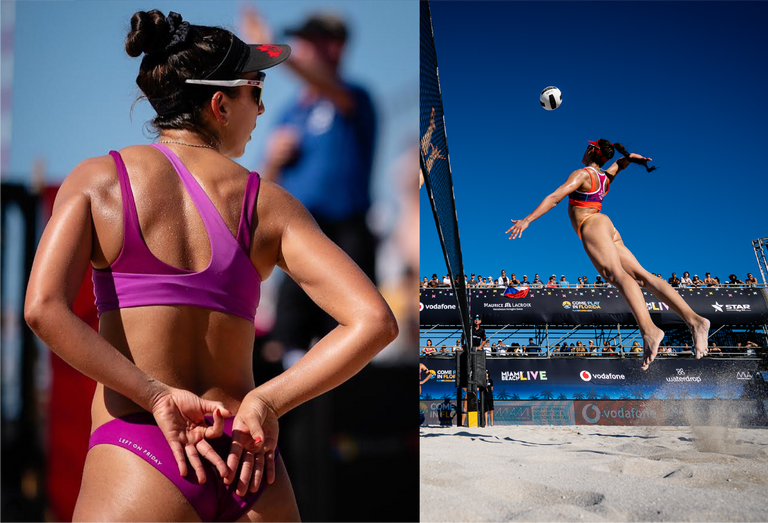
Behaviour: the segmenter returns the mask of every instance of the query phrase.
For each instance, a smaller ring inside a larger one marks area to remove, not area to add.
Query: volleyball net
[[[447,138],[432,25],[430,3],[424,0],[420,6],[420,164],[452,286],[465,338],[471,343],[469,305],[460,242],[453,184],[448,151]]]
[[[476,350],[472,335],[466,277],[463,265],[458,223],[441,92],[430,5],[428,1],[421,1],[420,6],[420,166],[446,263],[467,349],[456,354],[455,381],[457,388],[457,411],[459,423],[463,424],[463,413],[465,409],[462,399],[461,387],[467,387],[466,410],[468,417],[468,426],[483,426],[483,401],[477,397],[478,387],[485,385],[485,352]]]

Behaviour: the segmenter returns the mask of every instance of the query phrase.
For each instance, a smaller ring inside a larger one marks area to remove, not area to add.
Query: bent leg
[[[582,239],[585,250],[595,267],[605,280],[616,287],[634,315],[643,338],[644,346],[644,358],[642,367],[644,371],[655,358],[659,346],[664,336],[664,332],[653,324],[640,288],[635,279],[625,271],[616,245],[613,236],[615,230],[611,221],[606,215],[597,214],[584,223],[582,229]]]
[[[73,521],[200,521],[199,515],[175,485],[158,470],[143,459],[126,449],[113,445],[96,445],[87,454],[81,487],[73,516]]]
[[[692,333],[697,360],[707,354],[707,343],[710,321],[696,314],[685,301],[668,282],[652,274],[642,267],[630,250],[624,245],[619,233],[615,232],[614,239],[621,261],[622,266],[627,273],[635,279],[639,286],[648,290],[656,297],[667,305],[685,321]]]
[[[291,483],[281,456],[275,460],[275,482],[263,490],[258,499],[246,514],[238,521],[249,522],[258,522],[269,521],[273,522],[294,521],[300,521],[300,517]]]

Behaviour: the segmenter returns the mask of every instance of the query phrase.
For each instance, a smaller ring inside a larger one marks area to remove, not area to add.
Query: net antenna
[[[471,344],[469,305],[466,284],[466,277],[463,265],[454,192],[448,152],[447,140],[430,7],[429,1],[420,1],[420,166],[433,213],[445,260],[460,315],[465,340]]]

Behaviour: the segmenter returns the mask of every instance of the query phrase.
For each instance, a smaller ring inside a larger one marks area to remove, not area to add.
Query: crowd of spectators
[[[616,356],[625,355],[642,356],[643,349],[639,341],[634,341],[631,346],[617,346],[614,341],[604,340],[602,345],[596,345],[593,340],[588,340],[586,346],[582,341],[578,341],[570,343],[566,342],[549,348],[549,355],[554,356]],[[521,344],[514,342],[507,344],[502,340],[497,341],[488,340],[483,349],[488,357],[523,356],[547,356],[547,348],[539,345],[534,342],[533,338],[529,338],[528,344]],[[714,341],[709,348],[709,356],[716,357],[728,354],[747,356],[755,356],[759,347],[754,341],[747,341],[744,345],[740,342],[731,347],[717,346]],[[432,339],[428,339],[425,346],[421,348],[420,356],[451,356],[463,349],[459,338],[454,344],[443,344],[439,347],[433,345]],[[693,351],[687,342],[681,346],[663,345],[659,348],[659,356],[693,356]]]
[[[572,283],[562,274],[559,279],[553,273],[545,283],[541,278],[539,274],[535,274],[533,280],[529,280],[527,275],[523,275],[519,280],[514,273],[507,275],[505,270],[501,270],[500,276],[496,278],[489,276],[484,277],[473,272],[467,280],[467,288],[504,288],[508,287],[553,288],[559,288],[570,287],[575,288],[588,287],[593,288],[612,287],[598,274],[593,282],[586,276],[577,277],[577,283]],[[707,271],[703,280],[696,273],[691,279],[690,274],[687,270],[681,278],[674,272],[667,280],[670,285],[677,288],[716,287],[754,287],[759,283],[752,273],[748,273],[744,281],[740,280],[735,274],[730,274],[727,281],[723,282],[717,276],[713,277]],[[420,282],[421,288],[450,287],[451,281],[449,274],[439,278],[437,274],[433,274],[431,280],[424,276]],[[656,274],[656,276],[663,279],[662,274]]]

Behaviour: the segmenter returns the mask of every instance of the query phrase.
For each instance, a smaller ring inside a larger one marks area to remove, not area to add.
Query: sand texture
[[[683,427],[539,426],[500,426],[481,428],[422,427],[420,433],[421,521],[768,521],[768,428]]]

